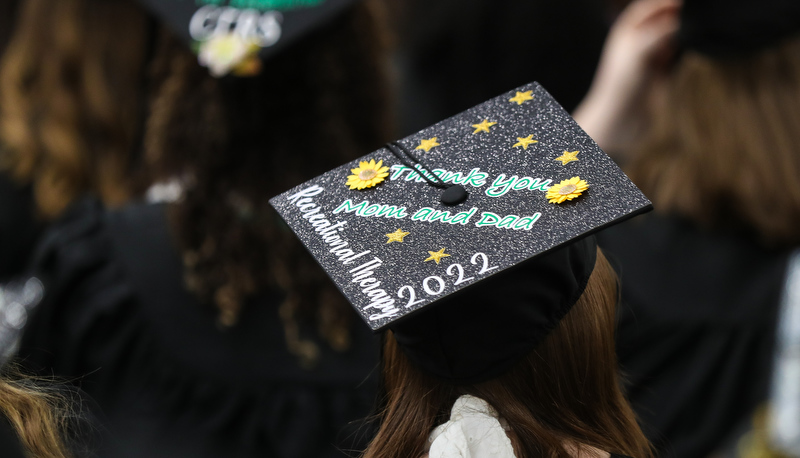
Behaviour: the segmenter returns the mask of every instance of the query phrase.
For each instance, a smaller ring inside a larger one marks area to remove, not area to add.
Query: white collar
[[[456,400],[451,410],[450,420],[434,429],[429,438],[430,445],[429,458],[515,458],[511,442],[507,435],[503,420],[499,418],[497,411],[484,400],[470,395],[463,395]]]

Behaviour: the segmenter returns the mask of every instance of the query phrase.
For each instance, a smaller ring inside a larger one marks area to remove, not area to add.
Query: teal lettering
[[[357,205],[353,205],[352,201],[348,199],[344,202],[336,209],[332,213],[337,214],[343,211],[349,213],[357,211],[362,211],[370,204],[366,200]]]
[[[474,187],[480,187],[485,184],[488,177],[488,173],[480,172],[478,168],[473,168],[465,178],[463,182],[465,184],[469,184]]]
[[[251,8],[261,10],[286,10],[298,8],[310,7],[319,5],[324,0],[230,0],[229,6],[240,9],[249,9]],[[198,0],[197,3],[202,4],[221,5],[225,2],[221,0]]]
[[[367,200],[355,205],[351,200],[348,199],[332,212],[337,214],[343,211],[347,213],[355,212],[357,216],[366,217],[374,216],[379,217],[395,218],[400,219],[406,217],[406,207],[399,207],[387,205],[375,204],[370,205]]]
[[[532,179],[529,177],[524,177],[520,179],[512,186],[513,191],[514,190],[519,190],[527,187],[531,185]]]
[[[416,182],[420,182],[424,181],[424,178],[420,175],[424,175],[427,177],[432,180],[436,180],[433,174],[429,172],[424,171],[422,166],[420,164],[416,164],[415,167],[417,170],[417,172],[413,172],[415,179]]]
[[[504,217],[497,223],[496,227],[501,228],[510,228],[512,227],[514,222],[518,220],[520,218],[516,215],[509,215]]]
[[[531,216],[521,217],[517,215],[509,215],[501,217],[502,216],[489,212],[483,212],[481,220],[476,225],[477,227],[488,226],[494,226],[498,228],[518,230],[530,230],[540,217],[542,213],[536,213]]]
[[[545,192],[547,191],[550,186],[552,182],[553,181],[549,179],[542,182],[540,178],[535,178],[533,182],[529,188],[531,190],[539,190]]]
[[[441,169],[435,169],[431,172],[424,172],[418,163],[413,169],[402,165],[394,165],[391,167],[392,173],[390,179],[395,180],[402,178],[406,181],[413,181],[420,182],[424,181],[423,174],[429,178],[438,177],[443,182],[449,182],[455,184],[469,184],[474,187],[479,187],[484,185],[488,177],[488,173],[480,172],[480,168],[474,168],[465,176],[460,172],[454,172]],[[408,172],[404,178],[402,175]]]
[[[511,177],[506,180],[505,174],[499,174],[491,186],[485,192],[487,196],[494,197],[498,197],[502,196],[507,193],[511,186],[518,178],[516,175]]]
[[[469,221],[472,216],[476,213],[478,207],[473,207],[470,211],[462,212],[456,214],[450,222],[452,224],[459,224],[466,225]]]
[[[462,173],[458,172],[445,172],[443,176],[441,177],[443,182],[451,182],[455,184],[462,184],[464,180]]]
[[[395,171],[389,179],[394,180],[400,178],[403,172],[409,171],[413,170],[410,168],[405,166],[399,165],[394,165],[390,168]]]
[[[406,208],[405,207],[387,206],[382,206],[382,207],[375,216],[381,217],[381,216],[389,218],[395,218],[399,219],[404,218],[407,216],[405,212]]]
[[[420,220],[425,221],[434,210],[428,207],[424,207],[420,209],[410,218],[415,221],[416,221]]]
[[[443,222],[447,222],[449,223],[452,219],[452,217],[450,217],[450,212],[446,211],[438,211],[434,210],[432,214],[428,221],[432,222],[435,221],[440,220]]]
[[[514,230],[530,230],[535,223],[540,218],[541,214],[537,212],[533,215],[529,217],[524,217],[519,219],[513,227]]]
[[[498,215],[491,212],[482,212],[482,216],[480,221],[476,223],[476,227],[488,226],[492,226],[496,224],[501,219]]]
[[[357,215],[362,216],[370,216],[375,214],[380,210],[382,206],[377,204],[374,204],[361,211],[358,212]]]

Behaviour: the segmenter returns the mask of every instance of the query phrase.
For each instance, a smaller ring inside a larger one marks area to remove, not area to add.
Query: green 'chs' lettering
[[[287,10],[319,6],[326,0],[231,0],[226,2],[226,0],[196,0],[196,5],[207,5],[228,6],[239,9],[275,10]]]

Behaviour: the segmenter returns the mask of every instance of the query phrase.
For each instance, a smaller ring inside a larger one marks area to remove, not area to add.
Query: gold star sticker
[[[563,166],[571,162],[580,160],[576,157],[579,153],[579,151],[574,151],[570,152],[565,150],[562,155],[554,159],[557,161],[561,161]]]
[[[444,253],[444,252],[446,248],[443,248],[437,252],[427,251],[430,255],[430,257],[424,260],[426,261],[423,262],[427,262],[432,260],[436,262],[437,266],[439,264],[442,258],[446,257],[450,257],[451,255]]]
[[[420,145],[415,148],[416,149],[421,149],[425,151],[425,152],[429,152],[429,150],[436,146],[440,146],[440,145],[437,141],[437,137],[434,137],[430,139],[425,139],[421,140]]]
[[[522,147],[526,150],[529,145],[534,143],[538,143],[538,141],[537,140],[533,140],[533,134],[530,135],[524,138],[517,137],[518,142],[512,146],[515,148],[518,147]]]
[[[399,229],[392,233],[386,234],[385,234],[388,238],[387,244],[394,242],[398,242],[402,243],[404,237],[410,234],[409,232],[405,232],[401,230],[403,229]]]
[[[490,122],[486,119],[480,123],[476,124],[473,124],[472,127],[476,129],[473,133],[473,135],[483,131],[489,133],[490,129],[489,128],[493,125],[497,124],[497,122]]]
[[[521,106],[525,102],[533,99],[532,92],[534,91],[530,90],[529,91],[521,92],[517,91],[515,96],[510,99],[509,98],[509,102],[514,102]]]

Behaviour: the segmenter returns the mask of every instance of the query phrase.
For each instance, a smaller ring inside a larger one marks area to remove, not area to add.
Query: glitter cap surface
[[[531,83],[488,101],[297,186],[270,201],[370,327],[377,331],[390,327],[428,307],[457,296],[460,301],[469,301],[469,292],[492,283],[486,281],[538,257],[553,265],[551,270],[568,281],[537,285],[536,278],[528,278],[529,288],[552,289],[552,284],[564,284],[563,289],[545,294],[553,304],[537,303],[550,326],[564,314],[552,313],[554,307],[563,312],[565,297],[575,302],[585,286],[583,279],[594,266],[595,243],[584,243],[587,235],[651,209],[651,203],[615,164],[538,83]],[[564,247],[563,255],[541,256],[555,252]],[[497,291],[497,299],[503,301],[503,291]]]

